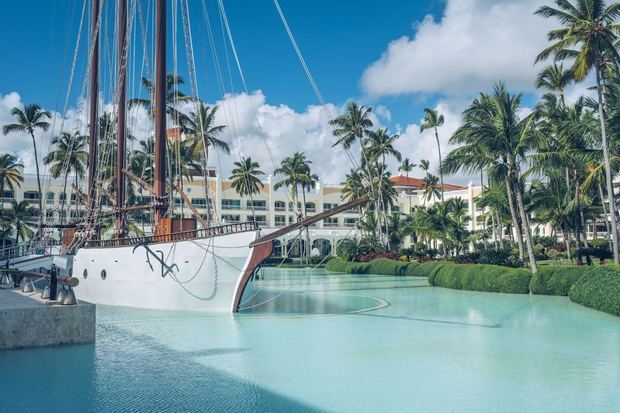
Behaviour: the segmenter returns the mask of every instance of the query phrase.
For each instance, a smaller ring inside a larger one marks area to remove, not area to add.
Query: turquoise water
[[[286,270],[266,272],[252,296],[244,296],[246,310],[238,316],[213,316],[201,314],[98,307],[97,343],[90,345],[0,352],[0,412],[190,412],[287,412],[532,411],[561,412],[618,411],[620,404],[620,319],[582,307],[560,297],[490,294],[448,290],[428,286],[425,279],[376,276],[325,275],[320,271]]]

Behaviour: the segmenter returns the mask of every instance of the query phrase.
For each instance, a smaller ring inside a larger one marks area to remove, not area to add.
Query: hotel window
[[[247,209],[252,210],[252,209],[257,210],[264,211],[267,209],[266,202],[265,200],[247,200]]]
[[[266,226],[267,224],[266,216],[260,215],[256,215],[258,216],[248,216],[248,221],[251,222],[253,221],[257,223],[259,227],[260,226]]]
[[[275,218],[275,226],[277,227],[281,227],[286,225],[286,216],[280,215],[276,215]]]
[[[28,191],[24,192],[24,199],[29,202],[38,201],[39,197],[39,195],[37,191]]]
[[[54,215],[54,211],[52,210],[46,210],[46,221],[53,221]]]
[[[59,196],[59,201],[62,202],[66,200],[66,193],[60,193]]]
[[[237,199],[222,199],[222,209],[236,210],[240,210],[241,208],[241,201]]]
[[[291,202],[289,202],[289,210],[293,211],[293,203]],[[302,206],[301,202],[298,202],[297,205],[297,209],[298,211],[301,210],[301,204]]]
[[[6,199],[13,199],[14,197],[13,191],[9,190],[5,190],[3,194],[3,198]]]
[[[229,223],[240,222],[240,216],[238,215],[222,215],[222,221],[226,222],[224,223]]]
[[[331,218],[325,218],[323,221],[323,226],[326,227],[338,227],[338,218],[334,217],[329,217]]]
[[[275,211],[286,211],[286,203],[282,201],[275,201],[274,206]]]
[[[70,199],[70,201],[71,205],[75,205],[77,200],[77,195],[74,193],[72,193]]]
[[[316,204],[313,202],[306,202],[305,205],[306,212],[311,213],[317,212],[316,211]]]
[[[197,208],[205,208],[206,206],[206,200],[203,198],[192,198],[191,201],[193,206],[194,206]]]
[[[324,203],[323,206],[323,210],[330,210],[335,208],[339,205],[336,203]]]
[[[46,202],[48,204],[52,204],[54,203],[54,199],[55,195],[53,192],[49,192],[47,193]]]
[[[357,220],[354,218],[345,218],[344,221],[344,226],[347,227],[355,227]]]

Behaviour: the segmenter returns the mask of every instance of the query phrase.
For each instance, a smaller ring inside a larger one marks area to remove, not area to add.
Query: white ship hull
[[[81,280],[75,291],[78,299],[98,304],[154,309],[224,312],[235,311],[235,297],[243,292],[239,290],[244,288],[243,275],[250,264],[250,243],[256,239],[256,231],[247,231],[226,234],[208,238],[132,246],[108,247],[91,247],[78,249],[73,262],[73,275]],[[163,256],[164,266],[160,260]]]

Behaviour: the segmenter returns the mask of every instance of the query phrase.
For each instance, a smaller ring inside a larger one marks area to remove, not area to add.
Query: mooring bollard
[[[53,301],[54,300],[56,300],[57,296],[58,277],[57,276],[57,268],[55,264],[52,264],[51,268],[50,279],[50,288],[49,299]]]
[[[56,301],[57,301],[61,304],[63,303],[66,295],[66,290],[65,292],[64,286],[60,286],[56,299]]]

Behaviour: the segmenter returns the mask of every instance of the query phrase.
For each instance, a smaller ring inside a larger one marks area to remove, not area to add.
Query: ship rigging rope
[[[64,124],[68,110],[69,101],[74,81],[78,55],[80,47],[85,15],[88,1],[85,0],[83,4],[73,57],[67,90],[64,103],[60,128],[61,134],[64,130]],[[99,18],[92,37],[90,44],[86,70],[88,71],[90,67],[94,49],[92,45],[99,31],[101,19]],[[68,175],[70,164],[70,157],[65,157],[61,168],[60,175],[64,176]],[[77,112],[77,116],[78,122],[76,126],[77,133],[79,133],[81,126],[81,113],[84,105],[79,105]],[[72,134],[69,143],[68,152],[72,152],[75,141],[75,134]],[[86,79],[84,79],[82,85],[82,91],[80,95],[80,102],[85,95],[86,85]],[[48,175],[45,188],[49,189],[51,186],[51,175]],[[66,193],[63,193],[64,198],[61,203],[62,209],[67,204]],[[51,208],[54,215],[60,207],[57,204]],[[102,0],[98,14],[101,18],[103,7],[103,1]],[[59,181],[54,192],[58,194],[61,183]],[[45,214],[47,201],[44,207],[44,211],[40,211],[41,215]],[[48,147],[48,152],[51,151],[51,138]],[[60,217],[60,222],[63,222],[65,217]]]
[[[308,67],[301,51],[281,8],[278,0],[273,0],[281,20],[293,47],[311,85],[317,98],[331,122],[335,121],[319,89],[317,84]],[[368,187],[370,190],[370,197],[374,198],[373,179],[371,169],[366,167],[367,173]],[[359,142],[361,146],[360,150],[362,165],[369,165],[369,164],[363,142]],[[355,169],[364,169],[359,166],[351,152],[350,149],[345,147],[345,151]],[[381,182],[384,176],[382,175],[377,178],[379,183],[378,190],[377,199],[381,200]]]
[[[222,0],[218,0],[218,6],[223,29],[228,40],[244,90],[250,102],[253,100],[253,95],[249,93],[249,91],[242,68],[230,27],[224,5]],[[263,134],[259,134],[265,146],[266,151],[274,169],[279,168],[270,146],[267,139]],[[266,132],[258,116],[258,112],[255,112],[254,117],[258,127],[265,135]],[[293,198],[287,186],[283,186],[284,189],[289,202],[293,202]],[[229,71],[229,76],[231,79],[231,88],[232,86],[232,77],[230,74],[230,65],[228,65]],[[203,0],[203,9],[206,11],[205,0]],[[228,50],[224,41],[224,43],[226,52]],[[227,58],[228,61],[228,54],[226,53]]]

